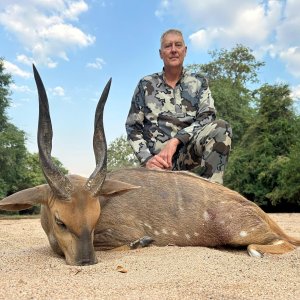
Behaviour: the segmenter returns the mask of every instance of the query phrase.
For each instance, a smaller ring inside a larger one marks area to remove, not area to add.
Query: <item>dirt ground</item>
[[[31,219],[9,220],[0,220],[0,299],[231,299],[268,299],[273,300],[300,299],[300,248],[287,254],[281,255],[268,255],[261,259],[249,257],[244,250],[213,249],[197,247],[153,247],[123,252],[97,252],[99,263],[95,265],[82,267],[66,265],[64,259],[56,256],[50,249],[47,238],[41,227],[39,219]],[[300,238],[300,214],[270,214],[288,234]]]

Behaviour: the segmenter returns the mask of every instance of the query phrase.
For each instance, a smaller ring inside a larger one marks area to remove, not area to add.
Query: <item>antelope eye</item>
[[[67,228],[65,224],[59,219],[56,217],[55,216],[55,221],[57,225],[63,229],[66,229]]]

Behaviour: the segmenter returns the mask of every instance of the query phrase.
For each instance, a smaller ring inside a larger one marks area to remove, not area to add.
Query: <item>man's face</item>
[[[178,34],[174,33],[168,33],[164,38],[161,47],[160,51],[159,49],[161,59],[163,60],[165,68],[166,67],[175,67],[182,66],[186,53],[187,49],[184,43],[182,36]]]

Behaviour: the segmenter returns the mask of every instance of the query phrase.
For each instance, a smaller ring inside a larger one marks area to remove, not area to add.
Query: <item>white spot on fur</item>
[[[245,237],[249,234],[245,231],[241,231],[239,235],[242,237]]]
[[[151,225],[150,225],[146,223],[144,223],[144,226],[149,227],[147,228],[152,229]]]
[[[185,234],[185,236],[189,241],[190,239],[191,238],[189,234]]]
[[[218,223],[223,224],[225,224],[225,222],[226,221],[222,220]]]
[[[198,234],[200,233],[194,232],[194,236],[196,236],[196,237],[200,235]]]
[[[206,221],[207,221],[211,218],[210,217],[207,211],[206,210],[203,214],[203,216],[205,220]]]
[[[154,234],[158,236],[160,233],[156,230],[155,229]]]
[[[178,236],[178,235],[176,231],[173,231],[172,234],[174,236]]]
[[[278,240],[272,243],[273,245],[277,245],[284,244],[284,241],[282,240]]]
[[[165,229],[163,229],[162,232],[164,234],[168,234],[168,231]]]

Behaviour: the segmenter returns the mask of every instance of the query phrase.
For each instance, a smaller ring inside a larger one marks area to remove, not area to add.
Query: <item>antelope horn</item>
[[[53,162],[51,157],[52,143],[52,138],[53,134],[48,101],[46,92],[43,83],[37,70],[33,64],[34,77],[36,82],[38,91],[39,101],[39,111],[38,134],[37,136],[38,144],[40,161],[41,167],[47,182],[51,188],[54,194],[59,198],[69,198],[73,187],[71,183],[67,177],[63,174]]]
[[[93,143],[94,153],[96,161],[96,167],[94,171],[87,181],[85,185],[87,189],[91,191],[94,196],[98,195],[101,189],[103,183],[105,179],[107,170],[107,147],[104,129],[103,124],[103,112],[106,101],[108,97],[112,79],[110,78],[105,87],[103,91],[97,106],[95,114],[94,133],[93,139]]]

